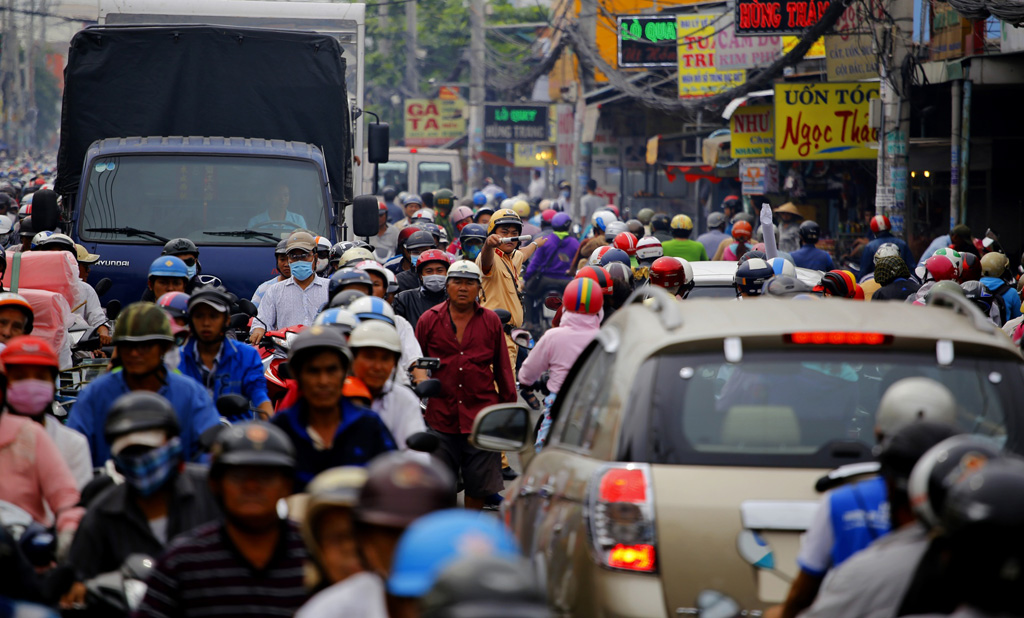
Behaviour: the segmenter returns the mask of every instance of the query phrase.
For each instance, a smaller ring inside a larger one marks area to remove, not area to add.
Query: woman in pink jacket
[[[538,450],[545,444],[552,423],[550,408],[574,363],[582,352],[599,331],[603,314],[603,292],[596,282],[589,278],[581,277],[569,282],[563,293],[562,302],[563,313],[559,326],[545,332],[520,368],[519,383],[526,386],[535,384],[545,371],[549,374],[547,387],[551,394],[544,399],[543,417],[535,445]]]

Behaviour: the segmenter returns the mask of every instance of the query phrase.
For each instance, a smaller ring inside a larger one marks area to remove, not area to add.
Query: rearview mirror
[[[223,417],[228,418],[237,418],[246,414],[249,410],[249,400],[244,396],[237,394],[225,394],[217,398],[216,403],[217,412]]]
[[[390,138],[389,133],[389,125],[386,123],[368,123],[367,142],[367,156],[369,164],[387,163],[389,159]]]
[[[562,301],[560,297],[556,296],[547,296],[544,301],[544,304],[546,308],[553,311],[557,311],[562,305]]]
[[[112,281],[108,278],[102,278],[94,287],[98,297],[102,297],[111,289],[112,285]]]
[[[106,306],[105,311],[108,320],[115,320],[119,316],[121,309],[121,302],[115,299],[108,302]]]
[[[499,317],[499,319],[503,325],[507,325],[511,319],[511,314],[508,310],[499,308],[494,310],[495,314]]]
[[[415,386],[413,390],[418,397],[422,399],[425,398],[436,397],[441,394],[441,384],[439,380],[431,378],[431,379],[424,380]]]
[[[406,440],[406,445],[409,449],[420,452],[432,453],[440,447],[440,440],[436,435],[426,432],[417,432],[409,436]]]
[[[532,349],[534,346],[534,342],[532,334],[528,331],[524,329],[513,329],[511,333],[511,337],[514,343],[525,349]]]
[[[231,316],[229,322],[229,329],[240,329],[249,325],[251,318],[250,316],[244,313],[236,313]]]
[[[476,417],[469,440],[472,445],[480,449],[490,451],[498,451],[517,452],[525,448],[529,440],[530,416],[528,408],[522,404],[498,404],[484,408]]]
[[[376,236],[379,231],[379,204],[376,197],[369,195],[358,196],[354,199],[352,209],[352,227],[354,235],[365,237]]]
[[[257,315],[258,311],[257,307],[248,299],[240,299],[235,303],[238,311],[252,317]]]

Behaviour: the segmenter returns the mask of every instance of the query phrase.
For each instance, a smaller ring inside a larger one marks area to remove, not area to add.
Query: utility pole
[[[407,91],[411,97],[416,97],[419,93],[419,78],[417,64],[418,33],[417,30],[417,4],[414,0],[410,0],[405,4],[406,20],[406,64],[405,75]]]
[[[485,0],[470,0],[470,23],[471,37],[469,53],[470,71],[469,119],[468,140],[468,182],[470,189],[482,187],[483,171],[481,156],[483,149],[484,104],[486,95],[485,86],[485,33],[484,26]]]
[[[914,218],[913,204],[907,207],[910,116],[910,80],[904,81],[904,73],[901,69],[910,51],[907,42],[912,41],[913,0],[894,0],[890,12],[892,23],[882,27],[878,40],[891,40],[891,55],[882,58],[879,67],[881,77],[880,96],[883,102],[882,145],[879,150],[878,176],[876,186],[876,214],[889,215],[895,236],[905,236],[908,241],[913,232]]]
[[[579,202],[585,192],[585,179],[591,178],[591,145],[583,143],[584,125],[586,112],[585,93],[593,89],[596,82],[593,67],[585,67],[581,61],[579,67],[579,87],[576,94],[575,109],[575,155],[573,161],[571,184],[573,219],[578,220],[583,213]],[[596,49],[597,7],[596,0],[580,0],[579,14],[577,19],[583,44],[592,49]]]
[[[3,125],[3,138],[9,149],[9,154],[16,154],[18,150],[17,138],[18,134],[16,124],[19,119],[20,96],[20,81],[18,73],[18,52],[17,31],[14,12],[15,5],[13,0],[4,0],[5,9],[3,16],[3,38],[0,52],[0,89],[2,89],[3,105],[2,121]]]

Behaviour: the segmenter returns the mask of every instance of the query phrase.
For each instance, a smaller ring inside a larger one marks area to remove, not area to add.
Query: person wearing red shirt
[[[435,454],[458,476],[461,469],[465,490],[466,508],[483,509],[485,498],[503,490],[500,454],[477,450],[467,442],[477,413],[486,406],[517,401],[515,384],[501,321],[495,313],[482,307],[477,301],[481,286],[481,272],[475,263],[463,260],[455,263],[448,270],[446,284],[448,300],[427,310],[417,321],[416,335],[425,357],[438,357],[442,366],[432,374],[442,384],[441,395],[429,399],[425,417],[428,427],[441,441],[441,446]]]

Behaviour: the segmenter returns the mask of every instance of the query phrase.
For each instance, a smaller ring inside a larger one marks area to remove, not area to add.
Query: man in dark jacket
[[[898,255],[886,255],[878,258],[875,263],[874,280],[881,286],[871,297],[871,301],[884,300],[893,300],[902,301],[919,290],[920,285],[911,279],[909,270],[905,261]]]
[[[446,298],[445,289],[446,274],[450,263],[447,252],[436,249],[431,249],[424,252],[419,256],[415,270],[419,276],[420,286],[415,289],[408,290],[401,292],[397,295],[393,304],[395,312],[406,319],[414,329],[419,318],[423,313],[432,307],[443,302]]]

